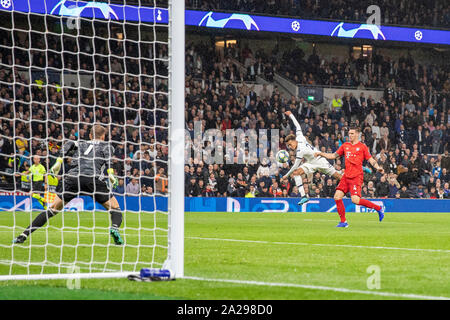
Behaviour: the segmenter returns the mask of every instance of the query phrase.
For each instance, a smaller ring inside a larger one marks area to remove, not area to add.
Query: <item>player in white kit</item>
[[[315,157],[314,154],[320,151],[313,147],[306,139],[302,132],[300,125],[294,115],[289,110],[284,113],[291,118],[296,128],[296,135],[291,134],[286,137],[285,142],[290,150],[296,151],[296,159],[294,164],[287,174],[281,178],[286,181],[290,175],[292,175],[302,197],[298,204],[301,205],[309,201],[309,199],[304,190],[302,175],[308,176],[317,171],[330,176],[336,179],[340,180],[342,176],[328,161],[325,157]],[[303,164],[301,159],[305,160]]]

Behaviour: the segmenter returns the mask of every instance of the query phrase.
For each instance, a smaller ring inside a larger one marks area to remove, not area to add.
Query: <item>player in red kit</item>
[[[315,153],[315,157],[320,156],[330,159],[335,159],[343,155],[345,159],[345,172],[336,189],[334,197],[341,222],[336,227],[349,227],[345,217],[345,207],[342,200],[346,193],[350,191],[352,203],[374,209],[378,212],[380,223],[384,217],[384,208],[365,199],[361,199],[361,192],[363,181],[363,161],[366,160],[377,170],[383,173],[383,168],[379,166],[377,162],[370,154],[366,145],[359,141],[359,128],[353,126],[349,131],[349,142],[343,143],[335,153],[327,153],[319,152]]]

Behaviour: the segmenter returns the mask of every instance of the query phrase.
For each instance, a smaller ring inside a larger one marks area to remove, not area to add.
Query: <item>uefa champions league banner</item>
[[[185,197],[185,212],[293,212],[337,212],[334,200],[329,198],[325,199],[313,198],[307,203],[299,206],[297,198],[237,198],[189,197]],[[370,199],[376,204],[384,204],[387,212],[450,212],[450,200],[428,199]],[[130,196],[116,196],[122,211],[147,212],[159,211],[167,212],[168,208],[168,197]],[[43,208],[36,199],[29,196],[17,195],[8,195],[4,196],[0,196],[0,211],[42,211]],[[79,211],[96,210],[101,211],[106,210],[99,204],[94,202],[91,197],[84,196],[74,199],[65,205],[64,211],[68,212],[73,211]],[[350,199],[343,199],[347,212],[361,212],[374,211],[364,207],[353,204]]]
[[[140,211],[144,211],[148,212],[157,211],[168,212],[168,202],[166,197],[149,197],[145,196],[141,197],[135,196],[121,196],[115,195],[116,198],[122,210],[139,212]],[[9,195],[5,196],[0,196],[0,211],[42,211],[43,209],[42,205],[34,197],[23,195]],[[82,196],[72,200],[64,206],[64,211],[81,211],[94,210],[102,211],[106,209],[103,206],[93,201],[92,197],[86,196]]]
[[[298,204],[299,198],[204,198],[198,197],[196,198],[185,198],[185,211],[189,212],[337,212],[335,201],[331,198],[311,198],[309,202],[300,206]],[[428,199],[370,199],[373,203],[385,206],[387,212],[450,212],[450,200]],[[344,199],[344,203],[347,212],[364,212],[373,211],[373,209],[369,209],[365,207],[353,204],[350,199]]]
[[[210,12],[191,10],[186,10],[185,21],[186,25],[192,26],[212,28],[286,33],[325,36],[360,39],[383,40],[450,45],[450,31],[408,27],[398,27],[369,24],[359,24],[336,21],[307,20],[296,18],[286,18],[236,13]],[[83,17],[88,18],[108,19],[120,21],[138,21],[152,23],[167,24],[169,20],[169,14],[167,9],[151,7],[114,4],[94,1],[89,2],[83,1],[55,0],[0,0],[0,10],[38,13],[75,18]]]

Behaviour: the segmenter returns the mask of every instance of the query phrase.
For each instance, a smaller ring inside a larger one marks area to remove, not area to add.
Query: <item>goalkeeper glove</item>
[[[59,172],[61,168],[63,161],[64,160],[60,157],[58,157],[54,165],[51,167],[50,172],[51,173],[54,175],[58,175]]]
[[[115,176],[114,174],[114,170],[113,168],[109,168],[107,171],[110,183],[111,183],[113,189],[117,187],[118,185],[118,180]]]

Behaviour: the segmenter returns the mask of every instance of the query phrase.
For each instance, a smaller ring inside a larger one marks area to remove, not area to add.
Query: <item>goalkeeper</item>
[[[100,176],[103,176],[104,167],[111,163],[111,158],[114,153],[114,149],[106,140],[106,129],[100,125],[94,125],[89,136],[91,140],[78,142],[72,141],[67,142],[63,147],[62,152],[62,157],[72,157],[72,163],[73,167],[63,176],[63,180],[57,187],[55,200],[50,208],[40,213],[28,227],[12,242],[17,243],[23,243],[30,235],[30,234],[46,224],[49,219],[57,214],[63,209],[64,205],[80,195],[80,193],[91,195],[93,199],[103,205],[110,213],[112,225],[110,229],[110,234],[117,246],[123,244],[123,240],[120,234],[119,229],[122,223],[122,213],[116,198],[110,192],[105,181],[100,180]],[[63,163],[63,158],[58,158],[56,162],[49,171],[56,176],[59,172]],[[107,170],[109,179],[113,188],[118,184],[118,180],[114,175],[113,168]]]

